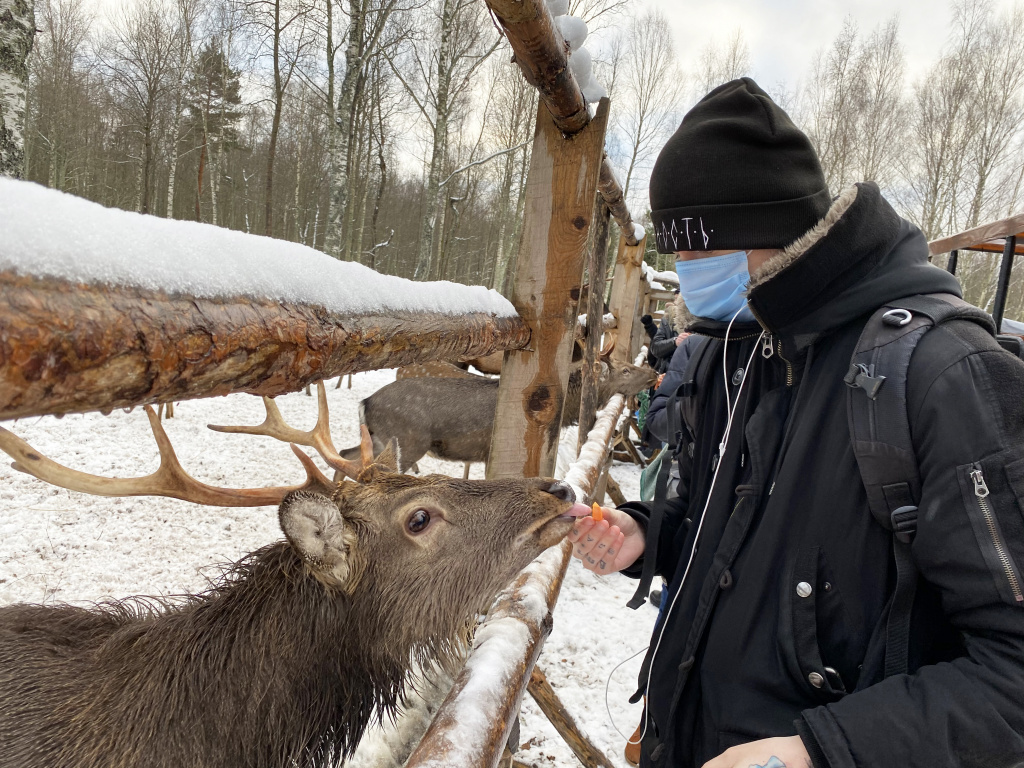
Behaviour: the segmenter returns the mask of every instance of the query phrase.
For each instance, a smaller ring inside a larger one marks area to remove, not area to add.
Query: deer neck
[[[395,649],[375,630],[381,623],[358,615],[364,609],[359,600],[331,592],[307,573],[305,565],[288,545],[283,542],[261,549],[233,566],[219,583],[188,606],[153,619],[143,643],[137,628],[130,646],[135,656],[130,663],[141,678],[152,674],[152,692],[168,703],[190,702],[197,712],[181,711],[179,723],[198,715],[201,719],[216,718],[224,724],[226,743],[250,743],[252,755],[238,757],[248,765],[265,744],[295,760],[312,748],[335,754],[348,754],[354,749],[373,714],[393,712],[403,687],[409,655],[397,659]],[[167,703],[152,709],[167,717]],[[159,669],[162,660],[164,667],[174,665],[173,675]]]

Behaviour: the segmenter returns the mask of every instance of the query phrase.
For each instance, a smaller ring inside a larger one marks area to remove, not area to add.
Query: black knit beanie
[[[787,114],[750,78],[741,78],[715,88],[688,112],[657,158],[650,181],[651,214],[659,253],[695,250],[782,248],[796,240],[819,221],[829,209],[831,200],[819,161],[808,137],[796,127]]]

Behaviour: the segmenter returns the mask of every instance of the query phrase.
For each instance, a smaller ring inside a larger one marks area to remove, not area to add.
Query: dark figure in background
[[[650,314],[644,314],[640,319],[646,335],[646,344],[648,348],[647,359],[648,366],[659,373],[661,372],[658,368],[659,358],[653,353],[653,341],[659,329],[657,325],[654,323],[653,318]]]
[[[666,305],[660,325],[651,340],[649,356],[653,356],[657,362],[651,365],[660,373],[666,373],[677,348],[682,342],[681,335],[684,339],[686,334],[678,334],[676,327],[676,319],[678,312],[678,291],[676,291],[677,301]]]
[[[695,421],[678,456],[678,496],[657,509],[637,501],[576,522],[573,553],[593,572],[639,575],[647,561],[668,583],[667,601],[638,682],[646,701],[640,766],[684,768],[969,768],[1007,768],[1024,763],[1024,591],[1024,363],[1001,349],[985,326],[961,317],[937,324],[917,341],[908,368],[882,385],[901,394],[920,483],[913,546],[876,520],[851,438],[848,405],[870,389],[851,379],[851,359],[868,320],[890,303],[929,294],[962,295],[955,277],[929,263],[927,242],[919,229],[899,216],[871,182],[855,184],[832,199],[811,142],[757,84],[745,77],[716,88],[689,112],[658,158],[649,187],[658,251],[676,254],[680,289],[690,314],[679,326],[708,337],[709,377],[697,381]],[[913,609],[889,602],[898,591],[895,553],[905,553],[917,575]],[[909,633],[888,644],[887,619],[891,614],[910,620]],[[893,671],[885,652],[902,644],[902,671]],[[858,375],[877,383],[867,365]]]

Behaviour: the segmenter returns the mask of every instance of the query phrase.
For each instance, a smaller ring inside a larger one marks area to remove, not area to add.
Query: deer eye
[[[407,523],[407,528],[410,533],[417,534],[426,529],[430,522],[430,513],[423,509],[417,509],[411,515]]]

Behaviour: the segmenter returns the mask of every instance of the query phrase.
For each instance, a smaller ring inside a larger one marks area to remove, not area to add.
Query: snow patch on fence
[[[449,712],[457,726],[445,735],[443,748],[435,755],[419,763],[420,768],[449,768],[453,766],[471,766],[483,751],[493,724],[491,717],[494,712],[501,711],[506,693],[513,684],[513,676],[522,673],[508,660],[519,658],[532,639],[529,628],[519,619],[512,617],[503,617],[489,620],[478,629],[473,650],[460,677],[466,683],[454,701],[454,708]]]
[[[4,221],[0,249],[0,271],[10,270],[22,275],[59,278],[81,283],[126,286],[213,299],[243,297],[281,302],[317,305],[341,314],[403,312],[429,312],[450,315],[484,313],[502,317],[516,316],[513,305],[494,290],[446,282],[420,283],[378,273],[357,263],[339,261],[305,245],[239,232],[207,224],[166,219],[110,208],[29,182],[0,178],[0,220]]]
[[[597,414],[595,423],[576,460],[565,475],[564,480],[573,488],[578,500],[588,499],[591,492],[593,479],[588,475],[594,467],[600,467],[604,462],[615,426],[622,412],[625,399],[620,393],[610,398],[606,404]]]

